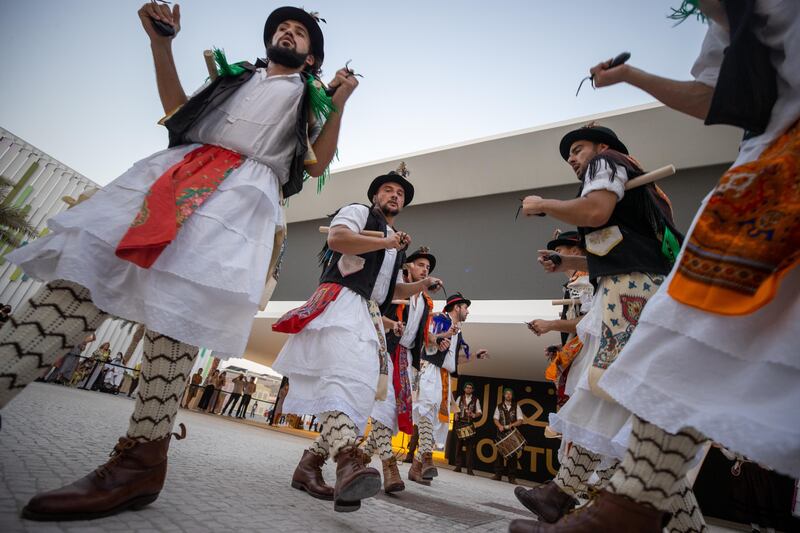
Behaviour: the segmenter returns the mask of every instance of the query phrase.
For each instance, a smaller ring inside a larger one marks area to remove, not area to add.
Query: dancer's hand
[[[407,233],[403,232],[396,232],[384,238],[385,249],[402,249],[410,244],[412,238]]]
[[[524,198],[522,202],[522,212],[527,216],[541,216],[544,212],[544,205],[547,200],[537,195],[531,195]]]
[[[550,250],[537,250],[537,262],[541,265],[544,270],[549,273],[560,272],[567,270],[563,261],[559,264],[557,264],[548,258],[552,255],[559,255],[554,252]]]
[[[599,63],[590,69],[590,74],[593,76],[594,86],[598,88],[612,85],[626,81],[631,68],[628,64],[623,64],[610,69],[607,68],[611,64],[611,60],[610,60]]]
[[[342,68],[337,71],[335,77],[329,84],[329,88],[337,88],[331,98],[337,110],[342,111],[346,102],[359,84],[357,77],[352,71],[346,68]]]
[[[552,322],[547,320],[536,319],[531,324],[531,329],[538,337],[549,332],[552,331]]]
[[[168,43],[175,38],[180,30],[180,6],[176,3],[171,10],[169,5],[152,2],[147,2],[138,11],[138,15],[145,31],[153,44],[159,43],[164,44]],[[163,36],[156,31],[153,25],[153,20],[157,20],[175,27],[175,34],[172,36]]]
[[[404,323],[399,321],[395,321],[393,324],[392,328],[391,328],[394,334],[398,337],[402,337],[404,330],[405,325]]]
[[[451,343],[450,339],[448,338],[443,338],[438,341],[438,346],[440,351],[445,351],[449,350]]]
[[[439,291],[443,285],[443,283],[441,279],[433,277],[427,277],[422,280],[423,285],[426,293],[435,292]],[[436,286],[434,289],[429,290],[432,286]]]
[[[481,360],[490,358],[488,350],[484,349],[480,349],[475,355],[477,359]]]

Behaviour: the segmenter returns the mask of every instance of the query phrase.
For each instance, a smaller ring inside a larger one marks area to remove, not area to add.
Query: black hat
[[[627,148],[618,137],[612,129],[602,126],[595,125],[593,122],[577,129],[569,132],[561,139],[559,147],[560,153],[562,157],[565,161],[569,159],[569,152],[572,145],[575,141],[585,140],[590,142],[607,144],[612,149],[627,155],[629,152]]]
[[[369,186],[368,193],[368,198],[370,202],[381,186],[386,183],[398,183],[404,190],[405,194],[404,203],[404,207],[408,206],[412,201],[414,194],[414,186],[406,179],[410,174],[406,167],[404,161],[396,171],[392,171],[387,174],[376,177]]]
[[[570,231],[562,232],[558,231],[552,240],[547,243],[547,250],[555,250],[559,246],[582,246],[582,241],[580,235],[577,231]]]
[[[450,311],[454,306],[458,304],[465,303],[469,307],[471,304],[471,300],[467,299],[460,293],[456,292],[447,298],[446,303],[444,307],[444,312]]]
[[[428,260],[430,264],[430,267],[428,272],[429,274],[433,272],[435,268],[436,264],[436,258],[429,251],[428,247],[421,247],[406,258],[406,263],[411,263],[420,258],[424,258]]]
[[[311,44],[311,52],[315,59],[315,69],[321,67],[324,59],[324,37],[318,21],[325,19],[320,19],[316,13],[310,13],[300,8],[289,6],[286,6],[275,9],[269,16],[264,27],[264,42],[265,46],[269,46],[273,36],[279,25],[286,20],[294,20],[304,25],[308,31]]]

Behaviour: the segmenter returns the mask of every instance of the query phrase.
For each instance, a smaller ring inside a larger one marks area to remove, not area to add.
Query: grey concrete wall
[[[544,274],[535,262],[536,250],[545,245],[556,228],[571,229],[553,219],[520,217],[515,223],[514,216],[520,199],[528,194],[564,199],[574,198],[577,190],[577,181],[575,186],[562,186],[408,207],[396,220],[397,227],[410,233],[413,240],[412,249],[422,245],[430,247],[438,262],[435,275],[443,279],[448,292],[459,291],[471,299],[545,299],[560,295],[560,277]],[[306,300],[316,286],[319,275],[316,255],[324,243],[324,236],[318,232],[318,226],[329,224],[327,218],[312,221],[290,224],[288,234],[288,247],[283,270],[273,300]],[[711,189],[727,167],[722,165],[685,170],[659,183],[671,199],[679,229],[686,231],[702,199]],[[354,191],[353,202],[364,202],[365,191]],[[329,186],[336,186],[334,176]]]

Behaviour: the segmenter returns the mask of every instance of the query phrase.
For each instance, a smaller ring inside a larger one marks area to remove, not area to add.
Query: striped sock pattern
[[[432,452],[434,444],[433,435],[433,422],[428,418],[422,418],[417,422],[419,436],[418,443],[418,447],[415,455],[418,460],[422,460],[423,454]]]
[[[322,434],[320,434],[312,443],[308,450],[313,453],[322,457],[327,461],[329,457],[328,444],[326,443]]]
[[[322,421],[322,429],[321,436],[327,445],[329,455],[335,459],[341,449],[345,447],[355,445],[358,437],[355,424],[347,415],[342,412],[336,411],[330,411],[319,414]]]
[[[566,492],[572,495],[588,491],[588,480],[600,462],[601,458],[598,454],[593,453],[578,445],[573,442],[567,454],[565,462],[561,464],[560,468],[554,481],[558,486]]]
[[[620,463],[617,459],[612,465],[604,469],[595,471],[599,479],[594,488],[601,489],[606,488],[610,480]]]
[[[4,407],[28,384],[40,376],[42,372],[98,328],[109,317],[92,303],[88,289],[69,281],[57,280],[47,284],[38,291],[10,317],[0,330],[0,408]]]
[[[634,423],[629,447],[622,462],[609,483],[608,490],[613,493],[624,495],[640,503],[647,503],[662,511],[670,512],[670,498],[678,481],[686,476],[691,461],[706,438],[694,429],[685,428],[676,434],[670,434],[658,427],[636,417]]]
[[[708,529],[692,489],[688,484],[686,477],[682,477],[673,488],[674,492],[669,501],[672,517],[667,527],[668,533],[707,533]]]
[[[198,348],[152,331],[146,330],[145,341],[140,379],[134,412],[130,420],[127,436],[138,440],[149,441],[160,439],[169,434],[172,430],[184,388],[198,352]]]
[[[376,420],[372,419],[372,427],[363,451],[371,457],[377,450],[379,458],[383,461],[390,460],[393,456],[393,452],[391,444],[392,433],[391,429]]]

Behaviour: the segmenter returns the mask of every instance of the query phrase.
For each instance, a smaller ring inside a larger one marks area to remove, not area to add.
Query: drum
[[[516,427],[504,437],[495,443],[498,453],[502,454],[505,459],[519,452],[524,447],[526,443],[522,435]]]
[[[475,425],[471,422],[466,423],[455,429],[457,438],[460,440],[464,440],[473,437],[476,433]]]

